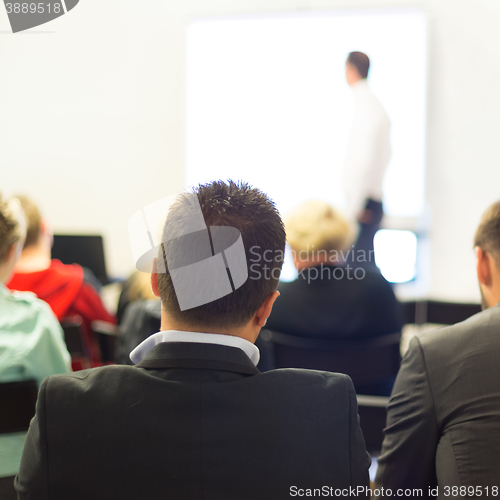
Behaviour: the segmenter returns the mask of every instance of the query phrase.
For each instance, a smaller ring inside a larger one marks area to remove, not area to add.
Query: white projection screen
[[[427,40],[425,14],[418,10],[370,10],[362,9],[221,17],[196,19],[189,24],[187,34],[186,157],[186,186],[217,179],[245,180],[269,194],[284,215],[291,208],[310,198],[323,199],[342,209],[345,203],[341,180],[350,126],[354,112],[352,92],[345,80],[345,60],[350,51],[358,50],[367,53],[372,61],[368,83],[387,111],[392,123],[392,157],[384,182],[384,205],[387,216],[416,217],[423,211],[424,201]]]
[[[324,199],[338,206],[345,203],[340,182],[353,108],[351,91],[344,79],[345,59],[350,50],[365,51],[371,57],[370,86],[385,108],[392,122],[392,159],[386,176],[384,205],[387,214],[401,217],[418,215],[423,208],[424,185],[426,83],[426,19],[421,11],[383,12],[360,10],[356,11],[323,12],[202,19],[193,21],[188,27],[187,38],[186,185],[190,185],[219,178],[243,179],[266,191],[284,212],[298,203],[312,197]]]

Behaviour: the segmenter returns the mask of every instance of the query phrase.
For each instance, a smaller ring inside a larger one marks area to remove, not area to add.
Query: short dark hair
[[[498,265],[500,265],[500,200],[493,204],[486,210],[481,219],[479,226],[476,231],[474,241],[474,247],[479,247],[484,251],[490,252],[493,256]]]
[[[21,204],[27,223],[27,227],[26,238],[24,244],[24,248],[26,248],[37,243],[40,237],[41,231],[41,215],[39,210],[35,204],[26,196],[21,195],[17,197]]]
[[[247,281],[228,295],[209,303],[189,309],[181,311],[175,292],[171,276],[168,271],[158,274],[158,286],[162,305],[170,316],[188,325],[205,328],[221,328],[226,329],[244,326],[253,316],[270,294],[277,289],[282,265],[286,238],[284,225],[275,204],[262,192],[243,182],[216,181],[198,186],[191,191],[197,195],[206,226],[228,226],[238,229],[241,234],[249,271]],[[168,214],[181,214],[190,203],[181,195],[172,206]],[[161,247],[157,259],[164,258]],[[167,232],[168,218],[164,230],[164,236]]]
[[[347,64],[348,63],[355,66],[361,78],[366,79],[368,76],[370,65],[370,60],[368,56],[364,53],[358,51],[354,51],[349,53],[347,60]]]

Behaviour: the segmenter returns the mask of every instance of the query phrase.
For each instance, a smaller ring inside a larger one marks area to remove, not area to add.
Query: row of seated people
[[[71,358],[65,344],[63,331],[56,317],[48,304],[31,293],[11,292],[5,285],[10,279],[14,268],[20,257],[26,232],[26,222],[18,199],[11,199],[8,204],[0,199],[0,382],[4,383],[35,379],[39,387],[44,378],[54,374],[71,372]],[[26,431],[16,433],[0,434],[0,497],[9,499],[5,484],[2,479],[17,474],[26,437]]]
[[[10,290],[33,292],[40,299],[47,302],[60,322],[75,316],[80,317],[82,321],[81,329],[85,344],[88,348],[91,366],[99,366],[101,362],[101,354],[97,337],[91,326],[95,320],[115,324],[117,319],[105,309],[98,292],[101,285],[91,271],[76,264],[64,264],[55,259],[51,259],[52,235],[48,222],[43,219],[37,206],[28,198],[24,196],[18,196],[27,225],[26,235],[20,257],[9,280],[5,283]],[[74,369],[80,366],[75,364]]]
[[[151,274],[151,284],[160,302],[138,302],[127,307],[118,352],[125,339],[131,343],[123,349],[137,367],[104,367],[74,376],[49,378],[42,384],[35,418],[29,432],[16,487],[20,498],[49,498],[161,498],[171,496],[177,498],[289,498],[295,492],[328,485],[332,490],[352,486],[367,487],[369,461],[357,419],[354,392],[349,379],[338,374],[300,370],[256,371],[260,353],[254,344],[262,327],[273,322],[272,308],[278,298],[276,277],[252,279],[228,296],[190,311],[180,311],[169,275]],[[466,485],[495,488],[498,469],[494,458],[500,442],[499,420],[492,418],[498,408],[498,377],[494,377],[498,347],[494,342],[495,325],[499,325],[500,275],[497,262],[500,245],[500,203],[487,210],[476,235],[478,274],[485,305],[488,310],[457,326],[413,339],[394,387],[376,487],[423,488],[423,496],[435,496],[428,488]],[[246,185],[216,182],[198,188],[196,192],[206,220],[213,226],[226,225],[240,229],[245,244],[263,251],[283,251],[285,234],[279,214],[266,196]],[[388,332],[401,325],[393,292],[380,275],[367,274],[352,286],[332,271],[346,268],[345,263],[318,260],[326,255],[307,252],[307,257],[296,264],[299,271],[327,267],[333,280],[307,278],[301,273],[295,285],[279,286],[290,307],[306,314],[337,285],[339,303],[346,297],[366,297],[375,316],[382,305],[394,305]],[[331,208],[317,203],[308,213],[298,239],[293,238],[293,221],[287,224],[291,248],[299,249],[308,221],[323,217],[318,248],[326,244],[329,251],[345,248],[346,240],[335,245],[327,226],[343,222]],[[131,327],[132,337],[126,336],[134,308],[146,308],[145,316],[160,309],[161,327],[150,330],[143,342],[138,332],[145,323]],[[75,480],[74,470],[86,470],[91,476],[90,484]],[[315,287],[311,301],[292,299]],[[257,265],[280,269],[279,259]],[[361,306],[353,304],[347,319],[352,321]],[[373,335],[375,328],[366,328],[360,337]],[[67,460],[75,448],[83,452]],[[369,497],[368,489],[356,496]],[[141,465],[131,458],[141,456]],[[9,253],[19,240],[7,247]]]
[[[79,316],[82,320],[81,330],[93,366],[99,366],[101,362],[99,346],[91,325],[95,319],[115,324],[116,318],[104,308],[97,290],[98,283],[93,275],[78,265],[65,265],[56,260],[51,260],[51,234],[47,222],[43,220],[37,207],[26,197],[12,198],[8,203],[0,201],[0,383],[17,382],[27,380],[35,380],[39,386],[44,378],[51,375],[65,373],[82,367],[79,361],[72,361],[66,345],[60,322],[68,317]],[[0,435],[0,479],[17,474],[26,435],[25,431]]]
[[[500,422],[496,417],[500,407],[500,380],[496,372],[500,344],[497,338],[500,323],[500,202],[496,202],[485,212],[474,238],[478,275],[484,311],[457,325],[425,333],[412,339],[399,371],[388,409],[387,424],[375,487],[380,494],[380,488],[411,488],[418,497],[453,496],[498,494],[500,468],[497,456],[500,449]],[[287,237],[299,275],[295,282],[279,284],[280,298],[273,304],[273,311],[267,320],[266,328],[303,338],[366,339],[401,331],[401,312],[391,287],[379,273],[366,271],[360,280],[352,279],[347,270],[349,257],[342,262],[329,261],[325,256],[337,255],[349,245],[351,229],[339,213],[325,203],[311,200],[291,213],[286,222]],[[161,327],[162,312],[160,300],[148,300],[144,291],[142,299],[129,305],[124,314],[116,355],[116,363],[131,364],[130,352]],[[259,346],[261,356],[258,366],[262,371],[274,369],[273,358],[267,356],[265,344],[257,338],[255,345]],[[394,379],[381,386],[360,388],[362,392],[384,392],[393,385]],[[131,282],[144,283],[144,276],[137,275]],[[351,254],[353,265],[356,269],[356,257]]]

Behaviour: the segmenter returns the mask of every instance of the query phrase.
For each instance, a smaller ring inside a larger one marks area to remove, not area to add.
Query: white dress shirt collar
[[[171,330],[169,331],[161,331],[150,336],[135,348],[130,354],[130,358],[134,364],[139,363],[155,345],[164,342],[182,342],[215,344],[239,348],[245,352],[255,366],[259,362],[260,356],[259,349],[252,343],[242,338],[229,335]]]
[[[367,79],[362,79],[360,80],[359,80],[351,86],[352,90],[355,92],[356,92],[369,89],[368,83]]]
[[[358,103],[372,96],[370,88],[366,79],[362,79],[352,85],[353,97],[355,103]]]

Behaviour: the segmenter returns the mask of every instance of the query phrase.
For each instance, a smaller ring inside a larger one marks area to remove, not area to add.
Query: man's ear
[[[268,296],[262,305],[258,310],[255,315],[255,319],[259,327],[264,327],[267,321],[267,320],[271,313],[274,303],[280,294],[278,291],[274,291]]]
[[[492,263],[491,256],[490,254],[479,247],[475,247],[476,259],[476,264],[477,276],[479,283],[487,287],[490,287],[492,282],[492,271],[491,267]]]
[[[53,232],[50,226],[45,219],[41,219],[40,224],[40,237],[38,238],[45,238],[48,242],[51,249],[53,245]]]
[[[153,294],[158,297],[160,297],[158,285],[157,263],[157,261],[156,257],[153,262],[153,264],[151,276],[151,283]]]
[[[11,262],[14,258],[17,262],[17,260],[20,254],[20,249],[22,249],[22,245],[18,244],[20,243],[14,243],[10,248],[7,253],[5,260]]]

